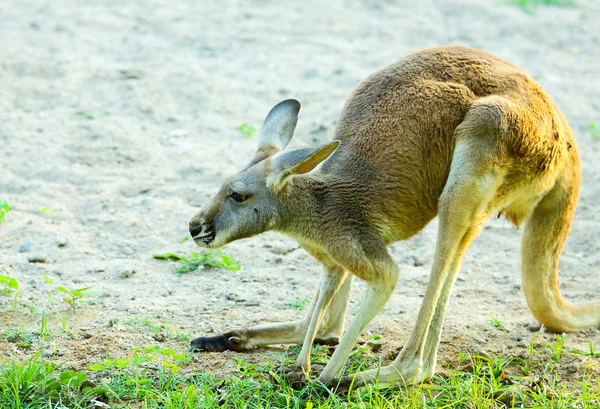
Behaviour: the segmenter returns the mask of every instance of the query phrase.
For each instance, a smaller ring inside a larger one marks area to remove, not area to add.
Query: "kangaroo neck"
[[[280,216],[275,228],[275,230],[293,237],[301,242],[320,242],[323,216],[323,209],[325,208],[329,192],[324,182],[317,175],[301,175],[293,178],[287,184],[279,193],[280,209]]]

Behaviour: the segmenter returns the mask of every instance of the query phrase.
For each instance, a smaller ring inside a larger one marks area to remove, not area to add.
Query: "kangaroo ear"
[[[285,151],[278,154],[272,158],[271,166],[272,172],[267,178],[267,186],[276,192],[280,191],[293,176],[310,172],[334,153],[341,142],[337,140],[327,144],[318,146],[294,149]]]
[[[296,99],[290,99],[281,102],[272,108],[265,120],[259,135],[259,143],[257,151],[250,165],[252,165],[283,150],[289,143],[293,135],[298,119],[298,115],[301,105]]]

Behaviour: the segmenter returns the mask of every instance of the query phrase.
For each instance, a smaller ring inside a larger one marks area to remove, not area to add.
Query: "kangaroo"
[[[522,242],[522,287],[533,316],[548,329],[557,333],[576,331],[600,325],[600,301],[571,304],[559,292],[558,262],[575,210],[580,182],[580,163],[573,133],[556,104],[526,72],[506,61],[479,50],[454,45],[420,50],[377,72],[359,84],[345,104],[332,142],[319,146],[285,149],[293,135],[301,105],[294,99],[278,103],[265,118],[256,155],[241,172],[225,180],[218,194],[191,219],[188,227],[196,244],[210,249],[272,229],[289,235],[324,266],[319,288],[305,318],[293,322],[262,325],[193,340],[191,350],[243,351],[269,344],[302,343],[302,349],[288,375],[291,380],[310,376],[310,348],[313,343],[337,344],[337,348],[317,380],[325,383],[354,381],[356,387],[377,381],[381,385],[422,381],[433,376],[442,327],[449,297],[465,252],[489,215],[502,214],[516,226],[525,224]],[[397,358],[389,365],[337,379],[360,333],[392,296],[400,270],[386,249],[389,244],[412,237],[437,215],[439,219],[439,230],[430,278],[413,331]],[[352,275],[369,284],[355,318],[343,332]]]

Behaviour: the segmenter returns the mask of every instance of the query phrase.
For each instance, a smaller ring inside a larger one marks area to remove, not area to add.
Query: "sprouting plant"
[[[13,311],[16,311],[18,294],[17,290],[18,290],[19,285],[18,281],[14,278],[8,276],[0,275],[0,285],[2,285],[2,288],[0,288],[0,294],[7,295],[13,295]]]
[[[175,253],[154,254],[152,258],[163,260],[181,261],[176,270],[177,274],[183,274],[192,272],[202,270],[206,267],[218,267],[233,271],[241,269],[241,265],[230,257],[218,250],[216,251],[205,251],[200,254],[193,252],[191,257],[182,256]]]
[[[566,334],[562,333],[564,334],[558,335],[557,334],[556,339],[554,344],[549,344],[547,347],[554,362],[559,362],[562,356],[566,339]]]
[[[72,290],[70,290],[60,285],[55,288],[66,295],[62,300],[69,305],[75,310],[76,303],[80,300],[85,296],[85,292],[90,288],[86,287]]]
[[[18,286],[19,286],[18,282],[15,278],[7,276],[1,275],[0,276],[0,285],[3,285],[3,288],[0,289],[0,294],[7,295],[11,295],[14,291],[18,290]]]
[[[55,289],[61,293],[66,294],[63,298],[63,301],[74,309],[79,301],[86,296],[94,295],[98,295],[98,293],[89,290],[89,287],[85,287],[71,290],[67,288],[62,285],[56,285]],[[48,285],[54,285],[54,279],[48,276],[42,275],[42,277]],[[50,290],[48,296],[48,302],[49,304],[52,297],[53,290]]]
[[[43,308],[41,315],[41,320],[40,333],[45,341],[46,341],[48,337],[47,320],[47,313],[46,308]]]
[[[489,324],[493,327],[500,328],[504,328],[504,326],[500,319],[496,317],[492,317],[489,321]]]
[[[245,123],[238,126],[237,129],[245,138],[249,138],[253,136],[256,132],[257,131],[255,127],[251,125]]]
[[[33,335],[31,331],[24,330],[22,326],[17,328],[7,328],[3,334],[6,338],[6,340],[12,343],[15,343],[16,346],[23,348],[31,348],[33,341]]]
[[[303,310],[305,307],[309,305],[310,301],[308,298],[298,298],[298,297],[292,301],[285,304],[283,308],[289,309]]]
[[[521,369],[524,375],[527,376],[531,371],[531,367],[530,369],[529,363],[528,361],[524,361],[522,365],[521,364]]]
[[[0,201],[0,224],[3,222],[6,215],[12,208],[8,202],[1,200]]]
[[[589,128],[592,139],[596,141],[600,141],[600,123],[590,123]],[[0,221],[1,223],[1,218]]]

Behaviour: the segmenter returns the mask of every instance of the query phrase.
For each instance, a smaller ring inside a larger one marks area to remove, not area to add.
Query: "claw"
[[[308,380],[302,371],[293,370],[287,373],[286,373],[284,377],[288,385],[297,390],[301,389],[308,384]]]
[[[208,352],[222,352],[228,350],[239,352],[242,352],[248,350],[246,346],[246,341],[241,331],[231,331],[220,335],[209,337],[200,337],[192,340],[189,350],[191,352],[199,352],[203,351]]]

